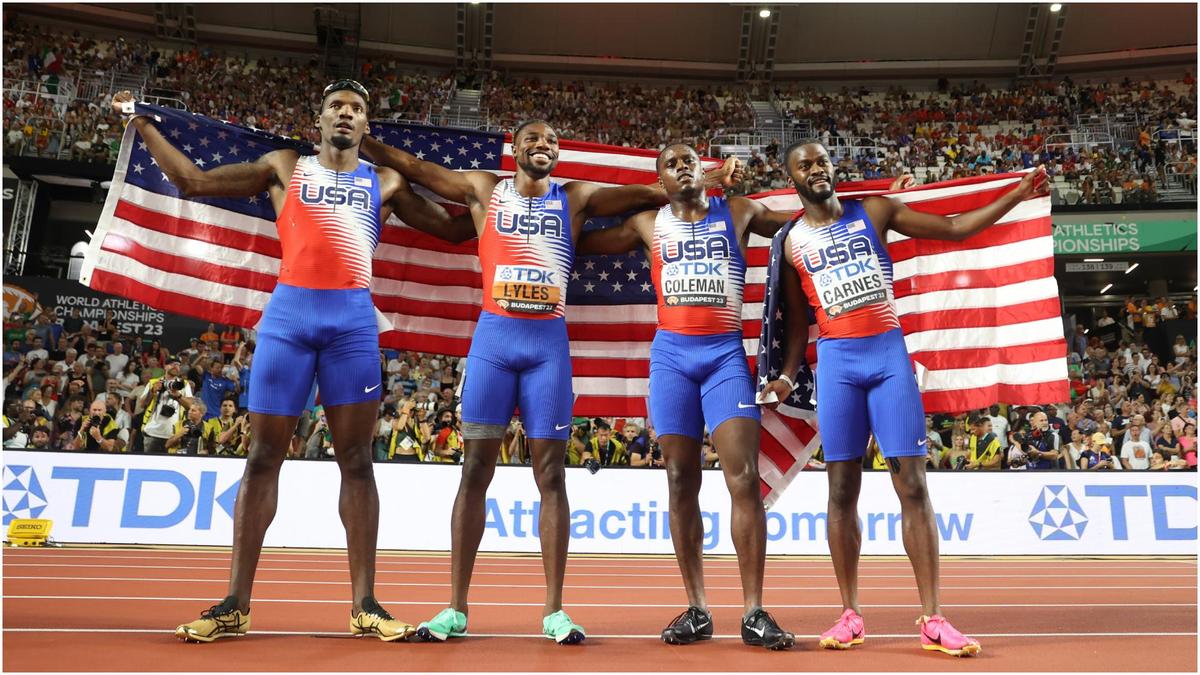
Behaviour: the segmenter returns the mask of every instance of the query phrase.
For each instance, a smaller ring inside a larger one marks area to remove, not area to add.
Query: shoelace
[[[364,602],[361,611],[366,614],[377,617],[383,620],[394,621],[394,618],[376,602]]]
[[[219,619],[219,617],[238,611],[236,607],[227,606],[224,601],[213,606],[208,609],[201,612],[201,618],[210,619]]]

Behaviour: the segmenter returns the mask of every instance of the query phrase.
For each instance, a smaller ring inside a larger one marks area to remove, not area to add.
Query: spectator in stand
[[[1177,458],[1183,459],[1183,448],[1179,438],[1176,437],[1170,424],[1162,424],[1159,435],[1154,439],[1154,449],[1163,453],[1164,459],[1170,461]]]
[[[1151,451],[1151,444],[1142,438],[1142,434],[1147,432],[1144,426],[1144,422],[1140,422],[1141,415],[1135,417],[1128,430],[1124,441],[1121,446],[1120,459],[1123,469],[1128,470],[1148,470]]]
[[[637,425],[627,420],[621,430],[622,441],[631,466],[635,466],[633,463],[633,457],[636,453],[645,460],[647,454],[644,440]]]
[[[231,325],[227,325],[220,335],[220,352],[225,363],[231,363],[242,340],[242,335],[239,329],[235,326]]]
[[[125,444],[119,437],[121,432],[114,419],[109,413],[104,400],[98,399],[93,401],[89,409],[89,415],[83,418],[76,442],[77,448],[89,452],[122,452],[126,449]]]
[[[34,426],[28,449],[33,450],[50,450],[51,435],[52,433],[50,428],[45,424]]]
[[[964,468],[970,470],[993,470],[1001,468],[1003,455],[1000,451],[1000,444],[992,430],[990,420],[982,416],[973,416],[970,421],[971,432],[968,441],[968,460]]]
[[[212,418],[205,422],[205,432],[209,432],[216,438],[211,448],[211,453],[217,455],[231,456],[236,454],[240,441],[241,424],[237,416],[237,406],[236,397],[228,395],[220,402],[220,413],[218,417]]]
[[[215,324],[209,323],[205,332],[200,335],[199,338],[200,342],[206,345],[211,349],[217,349],[220,337],[215,328]]]
[[[422,448],[427,448],[431,440],[432,429],[430,425],[418,420],[415,401],[409,396],[402,400],[398,410],[393,409],[389,422],[389,441],[386,459],[404,462],[421,462]]]
[[[441,409],[436,416],[436,422],[432,431],[433,438],[430,450],[422,460],[427,462],[459,463],[462,455],[463,439],[457,428],[459,420],[452,409]]]
[[[629,465],[629,457],[626,453],[624,444],[612,437],[611,425],[602,419],[594,423],[594,434],[590,442],[587,446],[581,458],[584,463],[593,458],[602,466],[608,466]]]
[[[332,435],[323,406],[316,406],[315,411],[315,421],[312,430],[305,443],[304,459],[327,459],[333,457],[336,451],[332,443]]]
[[[1098,433],[1090,437],[1085,437],[1087,445],[1081,453],[1079,468],[1086,470],[1120,470],[1121,466],[1113,457],[1111,446],[1106,443],[1103,435]]]
[[[117,377],[122,376],[126,367],[129,363],[130,357],[124,353],[124,343],[117,341],[112,343],[112,353],[104,357],[108,365],[108,372],[110,376]]]
[[[232,369],[232,365],[227,367],[219,357],[214,357],[208,365],[208,370],[204,375],[200,386],[202,399],[206,405],[205,421],[217,416],[216,411],[220,410],[221,403],[227,395],[237,396],[239,392],[238,384],[226,376],[226,369]]]
[[[1007,451],[1009,443],[1008,433],[1010,426],[1008,418],[1000,414],[1001,410],[1001,405],[992,405],[988,411],[987,417],[991,424],[992,431],[996,436],[999,442],[1002,451]]]

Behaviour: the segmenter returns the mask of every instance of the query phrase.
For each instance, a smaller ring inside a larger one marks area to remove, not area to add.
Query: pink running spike
[[[980,643],[975,639],[965,636],[956,629],[941,615],[923,616],[916,622],[921,628],[921,638],[923,650],[938,651],[955,656],[969,656],[977,654],[981,651]]]
[[[865,640],[865,627],[863,618],[852,609],[846,609],[836,623],[828,630],[821,634],[819,645],[827,649],[839,649],[844,650],[856,645],[862,644]]]

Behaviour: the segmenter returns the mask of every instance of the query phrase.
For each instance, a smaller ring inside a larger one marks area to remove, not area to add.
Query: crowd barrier
[[[1195,554],[1197,534],[1197,473],[1006,472],[993,474],[931,473],[929,482],[943,554]],[[54,520],[53,537],[58,542],[147,544],[230,545],[233,511],[244,459],[6,451],[3,472],[3,520],[34,517]],[[670,553],[666,476],[660,471],[605,469],[594,475],[582,470],[567,470],[572,553]],[[450,515],[461,468],[451,465],[375,464],[382,513],[378,544],[381,549],[449,550]],[[346,543],[337,508],[339,480],[335,463],[291,461],[283,464],[277,516],[266,536],[266,546],[341,548]],[[483,551],[537,552],[540,501],[530,468],[501,466],[488,493]],[[768,554],[827,554],[826,475],[821,472],[801,472],[767,515]],[[887,472],[866,472],[859,507],[865,554],[904,554],[899,505]],[[706,553],[732,554],[730,500],[719,471],[705,472],[701,493]]]

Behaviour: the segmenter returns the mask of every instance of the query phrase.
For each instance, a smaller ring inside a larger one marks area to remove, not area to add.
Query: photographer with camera
[[[629,457],[629,463],[631,467],[649,467],[654,465],[650,450],[648,440],[643,438],[635,424],[627,422],[622,429],[622,434]]]
[[[508,429],[502,441],[500,455],[498,460],[499,464],[511,464],[530,465],[531,459],[527,436],[523,425],[519,417],[514,417],[511,421]]]
[[[1059,436],[1050,427],[1047,414],[1041,410],[1032,414],[1029,419],[1030,423],[1030,428],[1014,436],[1014,441],[1018,443],[1025,454],[1026,466],[1031,470],[1047,470],[1059,468],[1060,453],[1058,449]]]
[[[456,415],[452,409],[444,408],[437,413],[435,422],[432,430],[433,438],[432,445],[429,452],[425,454],[423,461],[428,462],[451,463],[459,463],[462,456],[463,440],[458,428]]]
[[[394,405],[388,413],[389,434],[387,460],[414,463],[421,461],[421,448],[429,441],[432,431],[431,425],[418,420],[417,403],[412,397],[405,397],[400,402],[398,410]]]
[[[78,449],[88,452],[121,452],[125,450],[126,444],[119,437],[120,431],[113,417],[109,413],[104,399],[97,399],[90,404],[88,416],[83,418],[81,428],[77,435],[76,444]]]
[[[317,406],[314,411],[314,421],[313,428],[305,443],[304,459],[321,459],[334,456],[331,433],[323,406]]]
[[[172,360],[166,366],[163,377],[151,379],[137,406],[145,410],[142,423],[142,434],[144,441],[144,453],[149,454],[167,454],[166,443],[175,433],[184,416],[184,400],[192,397],[192,389],[189,383],[181,377],[180,363],[176,360]]]
[[[187,408],[186,415],[177,424],[174,434],[166,442],[166,448],[175,455],[210,455],[217,442],[217,432],[213,426],[205,422],[206,405],[200,398],[192,398]]]
[[[611,427],[608,423],[601,419],[594,424],[595,432],[582,457],[582,464],[594,473],[601,466],[629,466],[629,458],[622,443],[612,437]],[[589,460],[596,462],[596,468],[589,464]]]
[[[237,407],[235,395],[227,394],[221,402],[220,407],[220,415],[205,422],[206,429],[211,428],[216,438],[212,453],[217,455],[234,456],[240,443],[241,428],[236,417]]]
[[[968,441],[967,447],[968,451],[967,462],[963,468],[967,470],[995,470],[1001,467],[1002,454],[1000,452],[1000,444],[991,428],[991,422],[987,417],[976,415],[971,418],[970,423],[971,432]]]

